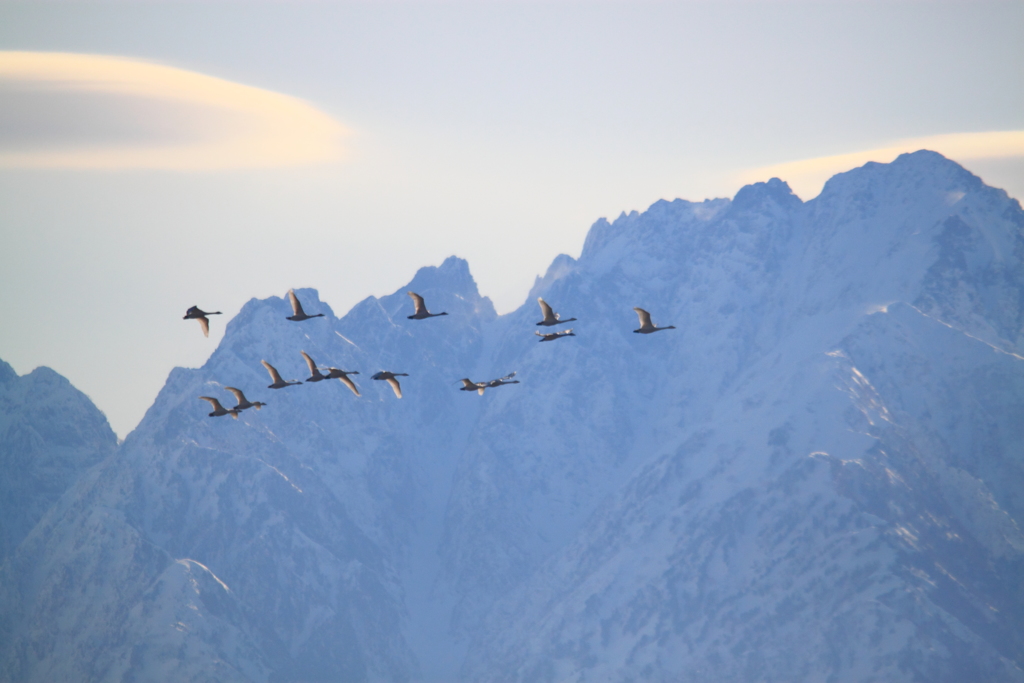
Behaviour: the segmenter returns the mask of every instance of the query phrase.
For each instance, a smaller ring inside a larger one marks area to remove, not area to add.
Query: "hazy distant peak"
[[[820,203],[844,202],[852,198],[856,202],[874,201],[875,192],[914,194],[939,190],[969,192],[980,190],[985,187],[981,179],[968,171],[959,164],[934,151],[920,150],[916,152],[902,154],[890,163],[869,162],[860,167],[835,175],[826,182],[821,193],[814,201]]]
[[[766,182],[760,182],[745,186],[738,191],[730,208],[734,210],[760,210],[765,208],[767,204],[772,203],[784,209],[791,209],[799,206],[804,202],[794,194],[786,182],[777,178],[772,178]]]
[[[0,468],[6,473],[0,480],[0,566],[50,507],[89,467],[111,454],[116,447],[116,437],[101,411],[66,379],[48,367],[40,367],[20,378],[6,362],[0,360]]]
[[[91,405],[91,401],[76,388],[72,385],[70,381],[54,370],[46,366],[40,366],[20,377],[6,361],[0,360],[0,384],[9,384],[20,379],[20,386],[33,393],[48,392],[68,392],[76,397],[76,401],[80,398]]]
[[[544,276],[537,276],[528,296],[528,303],[537,296],[541,296],[555,282],[566,276],[574,270],[577,264],[577,260],[566,254],[559,254],[554,259],[548,268]]]
[[[294,291],[303,307],[305,313],[312,315],[318,313],[322,313],[329,318],[333,318],[334,314],[328,303],[321,300],[317,289],[313,288],[295,288]],[[287,299],[287,293],[284,294],[283,300],[290,310],[290,304]]]
[[[265,298],[252,298],[243,305],[237,316],[226,321],[225,331],[227,337],[232,337],[238,330],[249,326],[257,320],[272,318],[290,324],[285,318],[292,315],[292,309],[287,297],[287,292],[283,292],[281,296],[272,296]],[[314,288],[295,288],[294,290],[305,312],[312,315],[322,312],[327,320],[334,320],[335,316],[331,307],[320,299],[318,290]]]
[[[367,306],[375,306],[389,318],[402,319],[413,312],[413,306],[407,294],[410,290],[424,297],[428,310],[434,313],[447,312],[454,315],[468,314],[481,315],[486,320],[498,316],[490,299],[481,295],[466,260],[456,256],[449,256],[438,266],[427,266],[420,268],[410,282],[390,294],[376,299],[372,298],[357,305],[345,319],[361,311],[365,311]],[[370,315],[380,315],[371,311]]]
[[[15,379],[19,376],[10,365],[4,361],[0,359],[0,384],[5,384]]]
[[[690,202],[678,199],[673,201],[659,200],[642,213],[634,211],[622,214],[611,223],[604,218],[597,220],[590,228],[580,256],[581,266],[600,272],[606,269],[637,249],[660,252],[672,251],[681,236],[710,223],[723,214],[732,204],[731,200],[721,198],[699,202]]]
[[[638,239],[647,239],[668,230],[675,230],[682,223],[704,223],[719,217],[731,204],[731,200],[724,198],[706,199],[700,202],[693,202],[678,198],[671,201],[662,199],[655,202],[643,213],[635,211],[623,212],[611,223],[605,218],[598,219],[592,226],[587,236],[581,253],[580,262],[590,262],[611,243],[621,237],[627,240]]]
[[[463,297],[476,298],[480,296],[476,283],[470,272],[469,265],[466,260],[456,256],[450,256],[444,260],[440,266],[428,266],[420,268],[408,285],[398,293],[404,295],[406,291],[411,290],[423,294],[420,290],[428,291],[434,289],[446,290]]]
[[[26,377],[30,378],[37,383],[44,383],[50,385],[63,385],[70,386],[70,382],[66,378],[47,366],[39,366],[29,373]]]
[[[926,172],[933,173],[938,170],[950,171],[966,177],[977,180],[977,178],[958,163],[935,151],[924,149],[909,153],[900,154],[889,166],[901,172]]]

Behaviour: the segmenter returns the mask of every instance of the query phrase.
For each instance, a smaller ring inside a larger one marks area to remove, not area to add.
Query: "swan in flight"
[[[542,298],[538,297],[538,301],[544,319],[535,325],[550,326],[565,323],[577,320],[575,317],[564,320],[561,320],[559,314],[554,312],[550,305],[545,302]]]
[[[213,408],[213,412],[209,413],[209,417],[215,417],[227,415],[231,415],[234,419],[238,419],[239,409],[225,409],[216,398],[204,396],[197,397],[198,398],[209,402]]]
[[[517,374],[513,372],[504,377],[484,382],[476,383],[467,378],[459,379],[463,384],[462,391],[477,391],[480,396],[484,394],[485,389],[509,384],[520,383],[518,380],[511,380]]]
[[[249,408],[255,408],[259,410],[267,403],[259,402],[250,402],[246,398],[241,390],[233,387],[223,387],[234,395],[237,403],[233,410],[240,411]]]
[[[267,387],[273,389],[278,389],[294,385],[298,385],[302,383],[301,381],[284,381],[277,370],[265,360],[261,360],[261,362],[270,375],[273,383]]]
[[[316,382],[329,378],[322,374],[311,357],[304,351],[301,351],[301,354],[304,358],[310,370],[311,376],[306,382]]]
[[[572,328],[560,332],[542,333],[538,331],[535,331],[535,335],[541,337],[540,342],[546,342],[555,340],[569,336],[576,336],[573,332]]]
[[[482,396],[487,385],[486,383],[477,383],[473,382],[468,378],[463,378],[459,381],[463,383],[463,387],[459,389],[462,391],[476,391]]]
[[[415,308],[415,314],[406,317],[409,319],[414,319],[419,320],[434,317],[448,315],[446,312],[438,313],[430,313],[427,309],[423,297],[409,290],[408,294],[413,300]]]
[[[402,399],[401,386],[396,378],[399,376],[408,376],[408,373],[395,373],[388,371],[382,371],[375,374],[370,377],[374,380],[386,380],[393,390],[397,398]]]
[[[520,383],[518,380],[512,380],[513,376],[514,378],[517,372],[513,372],[505,376],[497,379],[491,380],[485,383],[487,387],[496,387],[509,384]]]
[[[336,378],[344,384],[357,396],[362,396],[354,382],[346,375],[355,374],[361,374],[357,371],[345,371],[331,366],[327,375],[324,375],[326,379]]]
[[[633,331],[634,333],[649,334],[658,331],[672,329],[676,329],[675,326],[658,327],[652,324],[650,313],[643,309],[634,306],[633,310],[637,313],[640,324],[640,328]]]
[[[324,314],[307,315],[304,311],[293,289],[289,289],[288,296],[293,311],[293,315],[286,318],[286,319],[294,321],[301,321],[317,317],[323,317]]]
[[[187,311],[183,319],[194,319],[198,320],[205,336],[209,337],[209,321],[207,316],[212,315],[221,314],[221,312],[204,312],[196,306],[192,306]]]

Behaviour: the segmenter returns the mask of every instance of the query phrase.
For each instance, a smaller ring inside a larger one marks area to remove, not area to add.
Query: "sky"
[[[357,2],[0,2],[0,316],[0,356],[22,375],[41,365],[52,366],[92,398],[122,438],[136,426],[174,366],[199,366],[217,346],[226,322],[252,297],[282,296],[292,287],[314,287],[339,316],[367,296],[388,294],[407,283],[418,269],[453,254],[466,258],[481,290],[502,313],[522,305],[534,280],[559,252],[578,256],[590,224],[667,199],[733,196],[742,185],[779,176],[806,201],[836,172],[925,147],[942,152],[1016,198],[1024,197],[1024,13],[1021,2],[779,2],[775,0],[672,2],[474,0]],[[192,305],[217,311],[208,340],[183,314]]]

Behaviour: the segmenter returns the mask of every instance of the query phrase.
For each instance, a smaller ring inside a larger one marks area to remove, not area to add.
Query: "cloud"
[[[895,159],[899,154],[925,149],[936,151],[958,162],[977,160],[1024,158],[1024,131],[994,131],[996,132],[958,133],[907,139],[885,147],[845,154],[807,159],[751,169],[741,173],[737,179],[744,184],[765,180],[771,177],[778,177],[788,182],[792,189],[802,197],[809,198],[819,194],[824,184],[831,176],[872,161],[886,163]]]
[[[150,169],[209,170],[276,167],[339,161],[347,128],[301,99],[193,72],[129,58],[79,54],[0,51],[0,168]]]

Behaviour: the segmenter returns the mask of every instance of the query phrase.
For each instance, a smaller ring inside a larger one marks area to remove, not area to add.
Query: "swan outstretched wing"
[[[352,380],[346,376],[342,376],[337,378],[344,384],[357,396],[361,395],[358,389]]]
[[[477,384],[468,379],[469,378],[464,378],[460,380],[463,384],[465,389],[477,388]]]
[[[651,320],[650,313],[643,309],[638,307],[634,307],[633,310],[637,313],[639,320],[641,328],[649,327],[653,326]]]
[[[204,336],[209,337],[209,320],[204,316],[199,316],[195,319],[197,319],[202,329]]]
[[[517,372],[513,372],[511,373],[498,379],[498,381],[502,381],[509,380],[516,376]]]
[[[414,303],[415,309],[415,314],[425,313],[426,311],[425,303],[423,297],[411,291],[406,294],[412,298]]]
[[[293,311],[293,316],[303,316],[305,315],[302,307],[298,299],[293,290],[289,290],[288,295],[289,300]]]
[[[218,399],[211,397],[204,396],[200,396],[199,398],[209,402],[215,411],[223,411],[225,410],[218,400]]]
[[[247,401],[242,391],[236,388],[232,387],[223,387],[228,391],[232,393],[235,397],[237,403],[240,405],[247,402]]]
[[[301,353],[305,360],[309,368],[311,375],[315,375],[318,374],[316,365],[312,358],[303,350]]]
[[[536,331],[535,330],[535,335],[540,337],[544,337],[549,336],[549,335],[541,333],[542,332]]]
[[[393,377],[386,380],[393,390],[397,398],[402,399],[401,387],[397,379]]]
[[[267,370],[271,377],[273,383],[284,383],[278,371],[270,364],[264,360],[260,361]]]
[[[554,312],[550,305],[545,302],[542,298],[538,297],[538,302],[540,306],[544,320],[544,321],[553,320],[557,320],[557,316]]]

